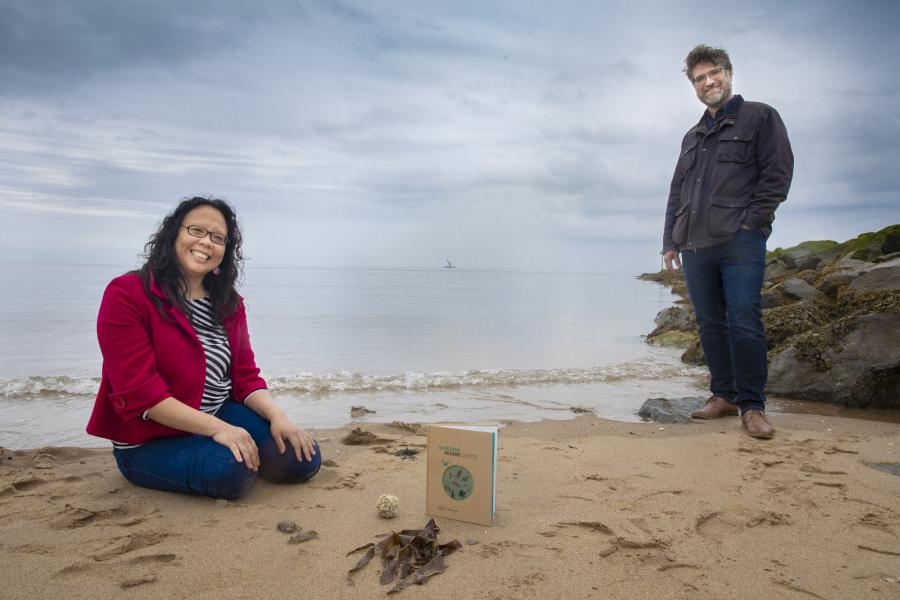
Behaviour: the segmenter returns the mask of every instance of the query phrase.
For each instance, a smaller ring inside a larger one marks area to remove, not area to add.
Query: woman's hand
[[[214,441],[228,448],[233,454],[237,461],[243,463],[250,469],[254,471],[258,470],[260,462],[258,449],[251,435],[244,428],[227,425],[211,436]]]
[[[306,432],[291,421],[275,403],[267,389],[258,389],[245,399],[245,405],[270,422],[270,431],[280,453],[284,454],[287,448],[285,442],[290,443],[294,450],[297,461],[307,460],[311,461],[316,452],[315,446],[312,437]]]
[[[208,436],[231,451],[236,461],[244,464],[250,469],[254,471],[258,470],[260,462],[258,449],[253,439],[245,429],[231,425],[215,417],[188,406],[172,397],[168,397],[151,408],[148,412],[148,417],[152,420],[172,428],[187,432]]]
[[[283,454],[286,450],[285,440],[293,447],[296,458],[299,462],[303,460],[311,461],[316,452],[312,437],[306,432],[291,421],[283,413],[274,417],[270,422],[270,430],[279,452]]]

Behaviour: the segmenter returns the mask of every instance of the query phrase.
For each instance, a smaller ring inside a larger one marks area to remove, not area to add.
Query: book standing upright
[[[428,427],[426,494],[426,511],[428,515],[453,519],[489,526],[494,524],[495,518],[497,443],[498,428],[493,426],[451,425],[433,425]]]

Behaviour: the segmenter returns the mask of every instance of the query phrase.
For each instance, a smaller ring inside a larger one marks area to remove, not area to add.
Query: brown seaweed
[[[382,571],[379,581],[383,586],[395,581],[394,586],[386,593],[390,594],[398,592],[410,585],[422,585],[435,575],[446,570],[444,557],[462,548],[462,544],[457,540],[438,545],[437,536],[440,530],[431,518],[422,529],[392,532],[375,544],[369,543],[348,552],[347,556],[367,548],[366,553],[348,573],[348,577],[365,566],[376,554],[380,554],[382,562]]]

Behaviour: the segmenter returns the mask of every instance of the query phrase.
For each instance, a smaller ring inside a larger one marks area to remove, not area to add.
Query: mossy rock
[[[654,282],[667,286],[671,286],[680,281],[684,281],[684,276],[682,268],[673,272],[672,273],[664,269],[654,273],[644,273],[638,276],[638,279]]]
[[[891,313],[900,314],[900,295],[887,291],[860,292],[846,287],[841,289],[834,304],[823,302],[803,302],[764,311],[764,320],[771,359],[780,352],[791,345],[796,346],[798,358],[809,362],[818,370],[828,370],[831,366],[829,361],[822,356],[827,349],[839,350],[838,341],[852,331],[852,325],[863,315],[871,313]]]
[[[686,282],[682,280],[674,284],[671,289],[672,293],[682,297],[683,298],[689,298],[689,291]]]
[[[794,346],[796,350],[796,357],[801,360],[813,366],[816,371],[826,371],[832,368],[831,360],[827,356],[827,350],[840,350],[840,341],[853,330],[858,320],[858,316],[847,316],[811,329],[789,338],[784,341],[784,346]]]
[[[900,313],[900,295],[891,290],[861,291],[848,287],[843,287],[837,292],[836,305],[841,314],[847,315],[874,312]]]
[[[876,232],[864,233],[839,245],[836,249],[844,256],[852,252],[854,259],[871,261],[883,255],[892,253],[900,250],[900,224],[894,224]]]
[[[681,355],[681,361],[687,364],[702,366],[706,365],[706,361],[702,349],[699,338]]]
[[[774,356],[769,369],[769,391],[787,397],[834,403],[857,407],[875,406],[889,408],[900,408],[900,312],[860,312],[848,315],[786,340],[783,351]]]
[[[789,339],[823,325],[833,320],[839,314],[836,307],[824,302],[798,302],[765,310],[763,310],[763,318],[767,340],[767,346],[770,350],[779,348]]]
[[[840,245],[832,240],[813,240],[803,242],[792,247],[784,248],[779,247],[767,252],[766,261],[768,263],[772,260],[777,258],[781,255],[793,250],[802,249],[816,254],[828,252],[836,249]]]
[[[868,232],[841,243],[830,240],[816,240],[803,242],[795,246],[787,248],[779,247],[767,252],[766,260],[767,264],[785,254],[795,250],[804,250],[816,254],[825,254],[830,261],[853,253],[853,258],[866,261],[871,261],[881,256],[894,253],[900,251],[900,224],[894,224],[886,227],[876,232]]]
[[[655,332],[647,337],[648,343],[659,346],[688,349],[698,338],[698,333],[675,329],[670,329],[657,333]]]

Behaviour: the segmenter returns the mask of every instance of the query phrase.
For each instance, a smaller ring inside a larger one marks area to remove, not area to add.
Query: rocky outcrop
[[[900,408],[900,225],[893,225],[878,232],[864,234],[840,244],[830,241],[805,242],[793,248],[772,250],[768,255],[762,299],[770,364],[768,392],[783,396],[859,407],[874,406]],[[689,303],[663,310],[657,318],[657,328],[647,338],[652,343],[687,347],[681,360],[693,364],[703,364],[704,360],[696,331],[696,321]],[[687,296],[683,280],[679,274],[641,276],[672,287],[673,292]]]
[[[688,348],[699,339],[696,330],[697,326],[693,308],[689,305],[679,305],[667,308],[660,312],[655,319],[656,327],[647,337],[647,341],[656,345],[683,348]]]
[[[798,336],[781,352],[777,354],[771,364],[768,389],[771,393],[798,398],[862,407],[871,406],[897,406],[900,395],[900,313],[878,312],[841,320],[825,328]]]
[[[837,292],[840,288],[849,284],[858,276],[873,266],[873,263],[855,259],[848,257],[844,257],[823,270],[816,288],[834,299]]]
[[[890,291],[900,289],[900,257],[882,265],[880,264],[862,273],[849,284],[850,288],[859,291]]]
[[[818,290],[804,280],[797,277],[791,277],[774,287],[774,291],[779,292],[784,298],[794,301],[813,300],[822,299],[824,295]]]

